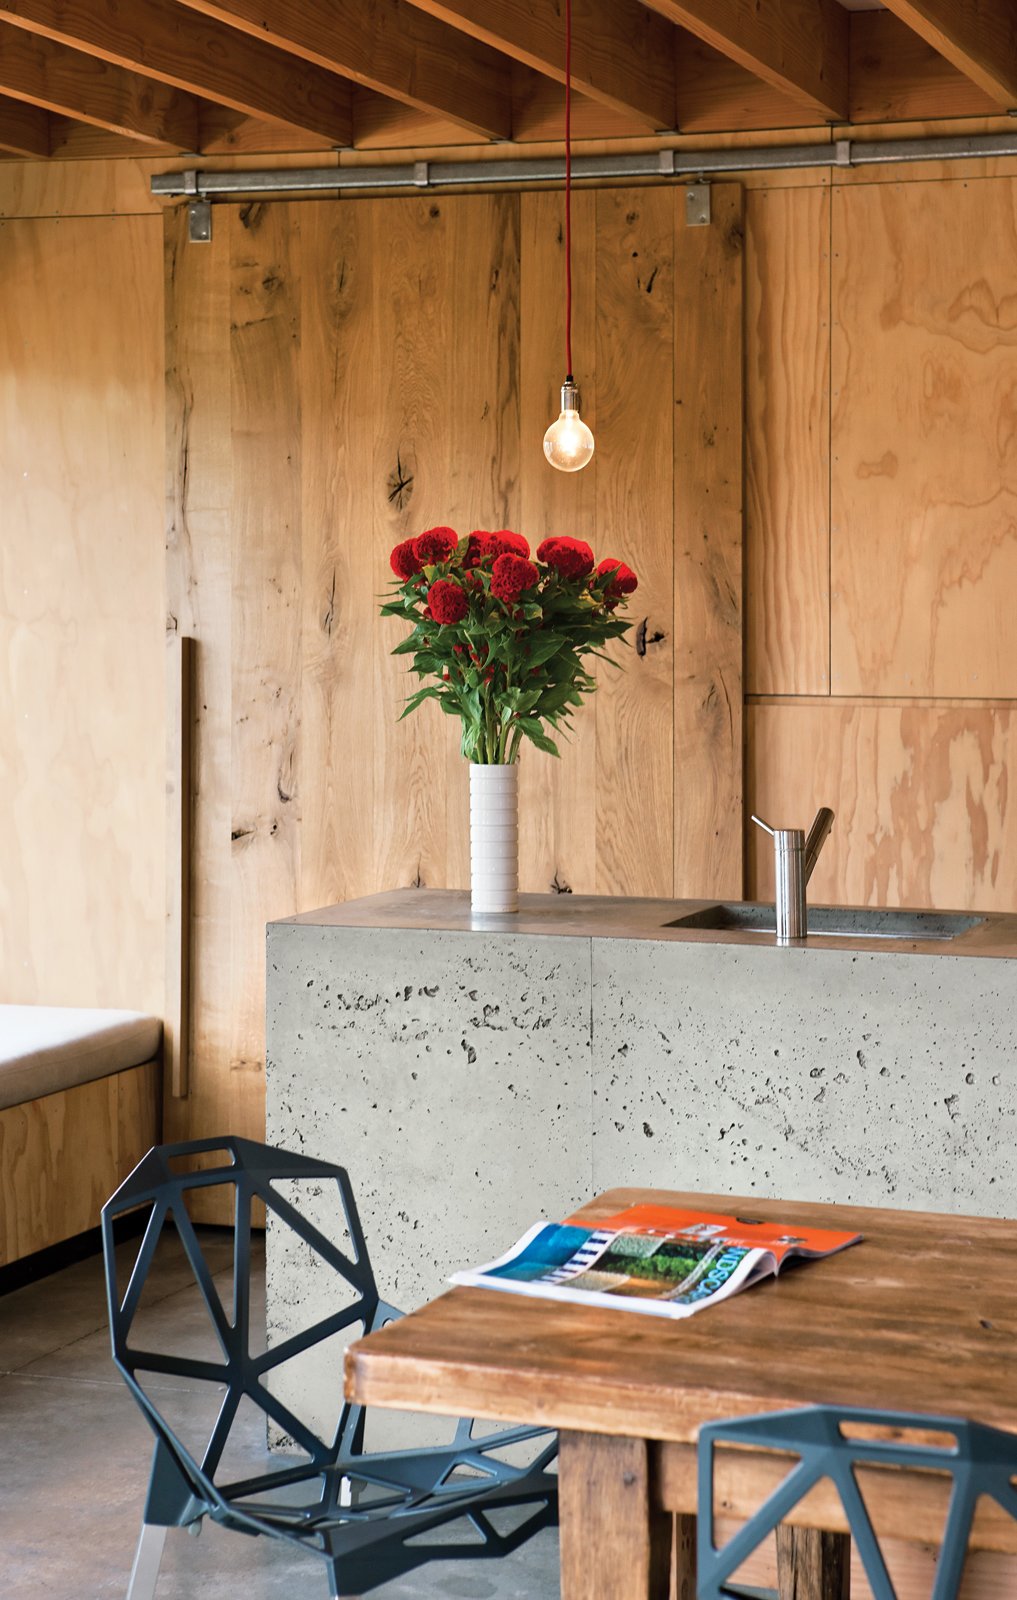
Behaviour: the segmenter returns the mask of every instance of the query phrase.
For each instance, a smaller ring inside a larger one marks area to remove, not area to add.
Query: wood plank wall
[[[270,917],[401,882],[466,883],[466,790],[450,730],[428,715],[395,725],[404,676],[386,652],[399,629],[374,615],[392,542],[435,521],[581,533],[639,566],[646,649],[585,708],[576,743],[559,766],[527,751],[523,802],[526,887],[666,894],[682,886],[679,812],[688,788],[675,719],[675,513],[689,464],[673,450],[674,353],[695,291],[667,190],[576,195],[576,361],[599,446],[594,465],[574,480],[548,472],[537,452],[560,379],[561,197],[534,194],[217,208],[211,246],[184,246],[176,216],[167,233],[169,626],[197,638],[193,1099],[176,1106],[173,1132],[261,1128],[262,925]],[[1017,890],[1017,816],[1008,796],[1017,738],[1010,634],[1015,595],[1015,165],[982,162],[873,171],[745,176],[745,807],[792,825],[829,802],[839,815],[812,886],[817,900],[1013,909]],[[156,217],[55,221],[55,211],[148,206],[135,164],[6,164],[0,210],[47,214],[0,225],[0,366],[6,438],[21,438],[11,396],[29,394],[53,493],[0,460],[4,652],[4,829],[32,870],[3,874],[3,998],[85,998],[154,1005],[145,984],[162,970],[160,825],[146,683],[162,683],[149,629],[162,608],[160,543],[147,509],[161,461],[148,432],[160,416]],[[110,498],[101,517],[83,509],[80,397],[126,447],[109,455]],[[61,570],[62,655],[30,643],[41,612],[25,612],[17,585],[27,569],[41,595]],[[93,593],[104,596],[134,676],[91,670]],[[51,845],[81,923],[101,930],[105,954],[65,936],[47,883]],[[68,308],[39,361],[50,392],[26,389],[20,327],[52,318],[52,305]],[[108,828],[95,756],[112,740],[134,809]],[[89,340],[103,281],[127,333]],[[768,858],[748,836],[747,893],[769,893]],[[51,815],[42,800],[51,791],[77,794],[77,821]],[[67,714],[55,733],[42,711],[42,692]]]
[[[161,227],[158,217],[77,217],[0,220],[0,839],[0,1002],[112,1006],[163,1011],[164,713],[162,516],[159,487],[164,448]]]

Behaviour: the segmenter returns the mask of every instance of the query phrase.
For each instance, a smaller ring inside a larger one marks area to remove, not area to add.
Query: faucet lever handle
[[[805,881],[808,883],[823,845],[832,828],[836,816],[829,807],[820,807],[817,813],[805,842]]]
[[[773,837],[776,835],[776,830],[772,827],[756,814],[751,814],[751,821]]]

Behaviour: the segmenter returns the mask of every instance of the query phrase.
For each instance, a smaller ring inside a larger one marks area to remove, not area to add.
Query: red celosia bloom
[[[577,580],[585,577],[594,569],[594,557],[592,549],[586,542],[567,537],[552,537],[543,541],[538,548],[538,559],[554,569],[563,578]]]
[[[402,542],[393,549],[390,556],[390,562],[392,569],[396,576],[405,581],[420,572],[420,564],[415,553],[415,541],[411,539]]]
[[[440,579],[431,585],[428,595],[428,604],[431,617],[440,624],[445,625],[458,623],[466,616],[469,606],[468,598],[462,588],[457,584]]]
[[[413,541],[414,554],[420,566],[438,564],[447,560],[455,551],[458,544],[458,537],[452,528],[439,526],[425,531]]]
[[[507,529],[496,531],[489,535],[489,542],[498,541],[500,547],[496,554],[507,553],[514,554],[527,559],[530,554],[530,546],[525,537]]]
[[[605,592],[606,598],[617,599],[635,591],[638,585],[638,578],[632,569],[615,558],[605,558],[597,568],[598,577],[609,573],[614,575]]]
[[[509,553],[525,558],[529,556],[530,550],[528,542],[524,537],[509,530],[500,530],[493,532],[482,530],[474,530],[468,537],[467,547],[463,561],[464,568],[473,568],[483,561],[496,559],[499,555]]]
[[[470,569],[478,565],[482,558],[482,552],[483,542],[491,537],[486,530],[474,530],[468,536],[467,544],[462,563],[465,569]]]
[[[538,568],[530,561],[516,554],[507,553],[497,556],[492,570],[491,595],[509,603],[516,601],[522,593],[539,582],[540,574]]]

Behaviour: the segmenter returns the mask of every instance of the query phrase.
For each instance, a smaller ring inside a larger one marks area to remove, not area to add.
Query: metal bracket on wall
[[[210,200],[203,198],[199,198],[188,203],[188,240],[193,243],[210,242],[212,237],[212,217]]]
[[[711,206],[710,187],[708,183],[701,181],[685,187],[685,214],[687,226],[706,226],[711,224]]]

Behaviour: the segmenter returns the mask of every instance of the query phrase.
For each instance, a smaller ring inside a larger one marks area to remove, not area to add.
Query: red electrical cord
[[[566,373],[568,382],[572,380],[571,322],[572,308],[571,211],[571,0],[565,0],[565,239],[566,261]]]

